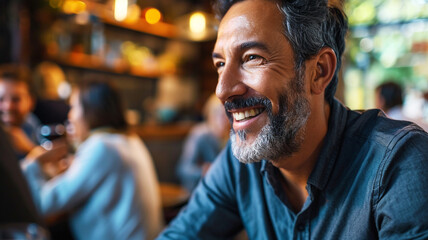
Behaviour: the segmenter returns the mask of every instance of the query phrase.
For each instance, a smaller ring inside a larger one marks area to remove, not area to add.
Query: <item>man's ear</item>
[[[332,49],[328,47],[323,47],[315,57],[315,62],[316,66],[315,71],[315,76],[312,80],[311,85],[311,92],[318,95],[324,93],[325,88],[327,87],[334,75],[336,68],[337,62],[336,55]]]

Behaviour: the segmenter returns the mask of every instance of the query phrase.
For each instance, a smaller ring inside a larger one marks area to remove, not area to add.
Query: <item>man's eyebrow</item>
[[[221,54],[213,52],[212,54],[212,58],[222,58]]]
[[[245,42],[241,44],[240,48],[242,51],[245,50],[253,48],[257,48],[267,52],[269,52],[269,50],[267,46],[263,43],[255,41],[248,41],[250,42]]]
[[[240,45],[239,48],[242,51],[249,50],[247,49],[255,48],[260,49],[267,52],[270,52],[268,47],[263,43],[255,41],[248,41],[250,42],[245,42]],[[214,52],[212,54],[212,58],[222,58],[222,55],[218,53]]]

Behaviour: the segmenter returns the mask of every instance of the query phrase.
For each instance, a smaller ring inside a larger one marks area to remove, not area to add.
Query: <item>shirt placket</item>
[[[298,216],[294,224],[293,239],[298,240],[309,240],[310,234],[310,227],[309,220],[302,217],[303,216]]]
[[[266,177],[268,184],[270,184],[273,189],[275,189],[275,193],[281,201],[285,210],[290,212],[294,219],[293,226],[287,225],[293,228],[292,234],[292,238],[298,240],[303,240],[310,239],[310,206],[313,201],[313,194],[310,188],[309,190],[309,195],[301,210],[298,214],[293,213],[293,211],[287,206],[286,201],[287,203],[286,197],[282,191],[280,187],[280,183],[278,181],[277,174],[276,176],[271,166],[267,166],[267,172]],[[287,230],[283,228],[282,232],[287,232]],[[286,228],[287,226],[281,226]],[[290,230],[289,233],[291,234]]]
[[[294,223],[293,234],[293,239],[300,240],[309,240],[310,238],[310,208],[313,198],[312,192],[309,189],[309,195],[301,210],[296,216]]]

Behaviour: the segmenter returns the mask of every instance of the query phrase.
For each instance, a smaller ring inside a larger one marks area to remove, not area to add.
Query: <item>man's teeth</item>
[[[253,117],[259,114],[262,110],[260,109],[251,109],[241,112],[237,112],[233,113],[233,116],[236,121],[239,121],[244,119]]]

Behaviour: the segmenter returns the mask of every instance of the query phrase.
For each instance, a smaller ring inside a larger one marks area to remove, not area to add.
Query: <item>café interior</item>
[[[211,55],[216,38],[218,22],[211,9],[211,2],[206,0],[81,0],[2,0],[0,4],[0,64],[13,63],[27,66],[37,76],[49,75],[47,84],[55,88],[63,101],[68,101],[72,85],[84,80],[87,76],[95,76],[115,83],[126,106],[126,119],[131,129],[141,137],[151,154],[159,181],[162,187],[162,205],[166,213],[165,218],[169,221],[185,203],[190,193],[181,184],[177,174],[177,167],[187,137],[193,126],[202,121],[204,104],[214,92],[217,82],[217,74],[212,62]],[[405,94],[403,107],[407,113],[428,123],[428,24],[428,0],[343,0],[350,27],[336,97],[351,109],[366,109],[375,107],[375,87],[384,81],[394,81],[402,86]]]

